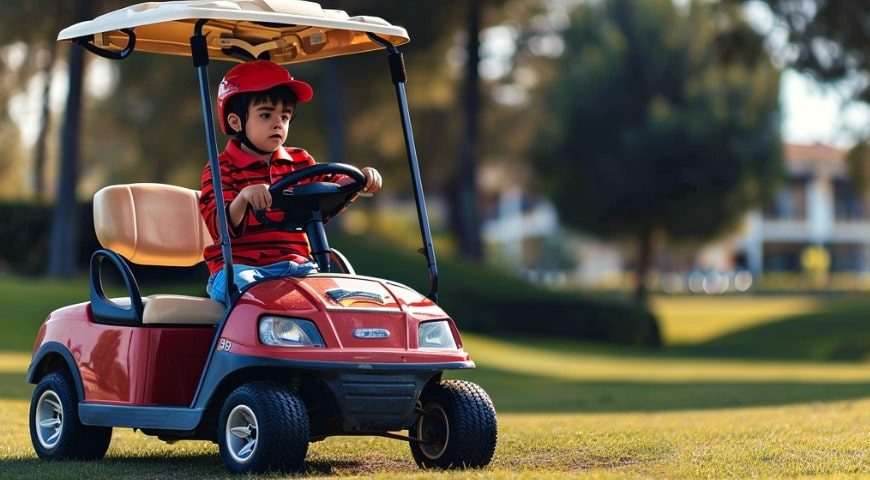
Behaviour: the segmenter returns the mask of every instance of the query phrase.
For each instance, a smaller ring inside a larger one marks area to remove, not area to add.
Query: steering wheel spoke
[[[269,189],[272,199],[272,211],[279,210],[283,212],[282,220],[274,220],[268,217],[264,211],[253,212],[260,223],[284,230],[302,230],[306,224],[314,219],[313,212],[318,212],[324,224],[350,204],[367,183],[364,174],[358,169],[350,165],[337,163],[326,163],[315,165],[289,173],[272,185]],[[351,179],[347,184],[319,180],[326,175],[343,175]]]

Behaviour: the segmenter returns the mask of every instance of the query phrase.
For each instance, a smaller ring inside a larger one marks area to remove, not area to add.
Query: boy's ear
[[[230,113],[227,117],[227,122],[229,127],[236,132],[240,132],[242,129],[242,124],[241,119],[238,115],[234,113]]]

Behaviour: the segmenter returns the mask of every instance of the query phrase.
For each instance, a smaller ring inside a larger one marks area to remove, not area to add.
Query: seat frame
[[[90,294],[91,308],[94,318],[102,323],[121,325],[143,325],[144,305],[139,287],[128,264],[120,255],[110,250],[100,249],[91,256],[90,265]],[[102,263],[107,260],[113,264],[120,274],[127,290],[130,305],[125,306],[113,301],[106,296],[102,282]]]

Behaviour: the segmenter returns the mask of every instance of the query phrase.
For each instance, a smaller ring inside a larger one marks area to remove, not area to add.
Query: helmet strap
[[[245,134],[244,130],[247,120],[247,109],[243,110],[239,116],[240,124],[240,129],[235,133],[234,137],[238,140],[245,146],[251,150],[261,155],[267,155],[273,152],[264,151],[255,146]],[[246,92],[242,94],[243,104],[245,105],[249,104]]]
[[[245,134],[244,130],[240,130],[235,134],[235,138],[239,140],[245,146],[255,152],[261,155],[268,155],[274,152],[266,151],[262,150],[255,146]]]

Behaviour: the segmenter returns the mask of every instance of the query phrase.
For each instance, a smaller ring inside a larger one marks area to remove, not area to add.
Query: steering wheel
[[[310,166],[288,174],[270,186],[269,191],[272,197],[272,208],[284,212],[283,219],[276,221],[268,218],[262,209],[253,212],[260,223],[284,230],[301,230],[312,220],[321,220],[326,223],[345,208],[366,185],[365,175],[354,166],[338,163],[324,163]],[[345,185],[322,181],[298,184],[327,174],[341,174],[350,177],[353,181]]]

